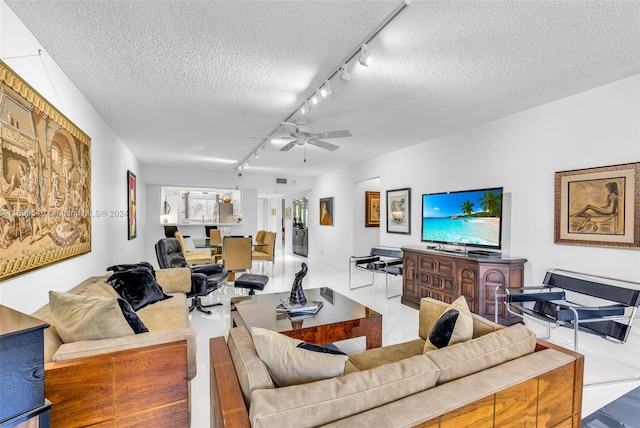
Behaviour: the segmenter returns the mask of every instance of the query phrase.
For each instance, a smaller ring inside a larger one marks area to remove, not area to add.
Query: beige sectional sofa
[[[337,427],[370,426],[399,427],[520,426],[571,427],[580,425],[583,373],[583,359],[581,355],[536,339],[535,335],[522,325],[504,327],[473,314],[473,338],[465,342],[423,353],[425,342],[433,325],[449,305],[432,299],[421,299],[419,338],[405,343],[373,349],[350,355],[343,375],[309,383],[280,387],[275,386],[267,368],[258,355],[250,334],[245,328],[231,328],[227,341],[222,336],[210,340],[212,410],[215,427],[241,427],[328,426]]]
[[[186,293],[191,290],[191,274],[188,268],[155,270],[156,280],[165,294],[172,297],[149,305],[137,311],[137,315],[149,332],[101,339],[63,343],[48,303],[32,315],[51,324],[44,332],[45,382],[45,397],[52,402],[51,427],[86,426],[103,423],[113,426],[135,426],[143,422],[152,426],[189,427],[189,382],[196,374],[196,350],[195,331],[189,327],[189,316]],[[110,274],[90,278],[66,292],[80,296],[117,297],[117,292],[106,282]]]

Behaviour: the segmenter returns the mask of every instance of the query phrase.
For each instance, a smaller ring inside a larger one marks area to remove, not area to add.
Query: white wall
[[[92,184],[92,210],[127,210],[126,172],[131,169],[138,177],[138,201],[145,201],[145,182],[139,173],[140,167],[135,158],[83,95],[51,59],[47,53],[6,4],[3,0],[0,4],[0,57],[22,78],[91,138]],[[26,313],[31,313],[48,302],[48,290],[67,290],[88,277],[106,273],[106,267],[116,263],[128,261],[139,258],[145,244],[144,229],[145,205],[138,203],[138,239],[127,240],[127,217],[92,217],[92,252],[70,259],[3,281],[0,285],[0,303]],[[43,55],[23,58],[9,59],[13,57],[37,54],[40,48]]]
[[[434,140],[318,177],[316,187],[310,195],[310,235],[319,238],[310,240],[309,258],[322,260],[337,267],[344,267],[354,248],[344,238],[353,235],[353,205],[348,201],[352,196],[351,187],[343,185],[379,175],[383,214],[386,210],[385,190],[407,187],[412,189],[411,212],[412,218],[411,235],[387,234],[384,227],[380,228],[380,243],[384,246],[420,245],[420,198],[423,193],[501,186],[510,198],[510,230],[506,230],[510,255],[527,258],[526,273],[527,284],[540,283],[547,268],[555,267],[636,281],[640,281],[640,250],[631,250],[554,244],[554,172],[634,162],[640,162],[640,75],[632,77]],[[318,226],[318,197],[335,196],[335,227]]]

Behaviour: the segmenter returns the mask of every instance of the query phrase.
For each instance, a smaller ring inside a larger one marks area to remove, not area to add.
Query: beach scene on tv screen
[[[496,247],[500,246],[501,191],[495,190],[480,190],[474,191],[423,195],[422,240]]]

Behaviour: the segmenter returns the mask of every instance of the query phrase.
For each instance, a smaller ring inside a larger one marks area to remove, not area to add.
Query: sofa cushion
[[[349,355],[349,361],[354,366],[349,366],[345,373],[351,372],[354,368],[360,371],[369,369],[393,362],[399,361],[409,357],[422,354],[425,342],[423,339],[415,339],[415,340],[397,344],[384,346],[379,348],[374,348],[352,354]]]
[[[246,406],[249,409],[252,391],[258,389],[273,389],[274,385],[265,365],[260,359],[255,348],[253,341],[248,331],[245,327],[236,327],[229,330],[227,343]]]
[[[136,264],[123,264],[115,265],[111,266],[106,269],[107,271],[118,272],[125,271],[138,268],[145,268],[149,269],[155,279],[156,276],[154,268],[150,263],[146,262],[141,262]]]
[[[419,337],[426,340],[434,324],[443,312],[448,308],[449,304],[430,298],[423,298],[420,300],[419,321]],[[479,337],[485,334],[504,328],[504,326],[493,322],[481,316],[471,313],[473,324],[473,338]]]
[[[117,272],[110,276],[108,281],[123,299],[130,303],[135,311],[153,303],[172,297],[163,293],[163,292],[150,270],[142,267],[138,267],[133,269]]]
[[[83,293],[80,293],[80,295],[97,297],[114,298],[120,297],[118,293],[109,283],[105,282],[98,281],[89,286]]]
[[[62,292],[49,291],[49,300],[53,322],[63,342],[68,343],[86,340],[91,340],[118,337],[140,333],[147,332],[147,329],[127,302],[119,298],[108,298],[76,295]]]
[[[423,352],[425,352],[446,347],[453,344],[466,341],[471,339],[473,335],[473,321],[465,296],[461,296],[449,305],[449,306],[434,323],[426,339]]]
[[[291,338],[282,334],[262,328],[252,327],[251,333],[257,353],[266,366],[275,384],[281,387],[291,385],[306,383],[342,375],[344,371],[348,356],[314,351],[298,347],[303,341]]]
[[[431,359],[440,369],[441,373],[437,383],[440,384],[472,374],[534,352],[536,343],[536,335],[522,324],[514,325],[469,341],[426,353],[425,355]]]
[[[387,404],[433,387],[439,374],[439,369],[423,354],[367,370],[303,385],[297,385],[270,390],[264,389],[253,391],[249,413],[252,428],[275,427],[319,426]]]

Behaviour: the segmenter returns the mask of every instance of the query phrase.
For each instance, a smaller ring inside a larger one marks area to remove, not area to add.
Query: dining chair
[[[223,244],[221,230],[217,229],[210,229],[209,232],[210,245],[211,249],[211,253],[215,263],[221,262],[222,258],[223,258],[222,253],[222,248]]]
[[[187,251],[184,237],[181,232],[175,232],[175,238],[179,241],[182,251],[184,257],[188,265],[197,264],[201,264],[212,263],[212,257],[210,251]]]
[[[223,239],[222,256],[224,269],[230,273],[229,280],[235,280],[235,272],[245,272],[250,270],[252,266],[252,236],[225,236]]]
[[[276,232],[266,232],[265,235],[264,242],[263,240],[264,245],[258,246],[252,252],[252,258],[253,260],[262,262],[262,272],[264,272],[264,264],[271,261],[272,267],[271,272],[271,276],[274,276],[274,267]]]

